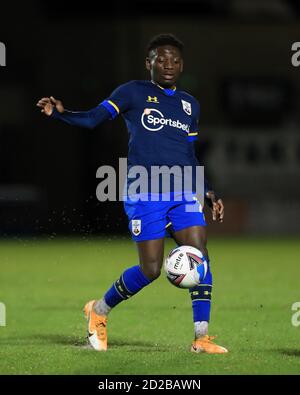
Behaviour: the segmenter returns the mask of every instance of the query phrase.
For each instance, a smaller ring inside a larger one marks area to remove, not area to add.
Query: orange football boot
[[[211,341],[216,337],[214,336],[210,336],[206,335],[202,337],[194,340],[191,347],[191,352],[199,353],[204,352],[210,354],[221,354],[226,353],[229,351],[227,349],[214,343],[214,342]]]
[[[103,315],[99,315],[95,313],[93,307],[95,303],[95,300],[87,302],[84,308],[84,314],[88,322],[88,335],[87,337],[89,342],[94,349],[98,351],[107,351],[107,332],[106,328],[107,324],[107,317]]]

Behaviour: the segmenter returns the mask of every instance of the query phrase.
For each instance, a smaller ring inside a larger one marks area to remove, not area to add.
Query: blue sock
[[[113,307],[132,296],[138,292],[143,288],[151,283],[151,282],[143,273],[139,265],[126,269],[121,276],[104,295],[104,299],[108,306]]]
[[[189,289],[192,301],[193,317],[193,321],[196,322],[201,321],[205,321],[209,322],[210,318],[211,303],[212,281],[212,275],[210,269],[209,260],[206,256],[205,258],[207,262],[208,267],[207,273],[203,282],[198,286]]]

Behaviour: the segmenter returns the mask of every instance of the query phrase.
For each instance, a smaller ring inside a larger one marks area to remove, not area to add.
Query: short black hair
[[[153,50],[161,46],[168,45],[178,48],[182,55],[184,47],[184,46],[183,42],[179,40],[176,36],[170,33],[164,33],[155,36],[151,39],[147,47],[147,54],[148,54]]]

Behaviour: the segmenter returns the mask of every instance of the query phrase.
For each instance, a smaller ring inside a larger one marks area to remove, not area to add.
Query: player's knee
[[[208,257],[208,251],[206,245],[206,240],[201,238],[199,238],[195,243],[193,246],[194,247],[201,251],[204,256],[207,257]]]
[[[201,250],[200,248],[200,250],[206,258],[207,256],[208,258],[208,251],[206,247],[207,246],[203,246]]]
[[[159,278],[159,277],[161,273],[161,268],[155,267],[151,268],[150,267],[147,271],[147,272],[146,276],[152,281],[153,281]]]
[[[153,281],[159,278],[159,277],[161,273],[161,269],[155,268],[156,269],[152,269],[150,272],[150,279]]]
[[[161,262],[155,261],[151,261],[153,262],[149,262],[142,264],[141,265],[142,270],[145,275],[148,279],[152,281],[156,280],[160,276],[161,272]]]

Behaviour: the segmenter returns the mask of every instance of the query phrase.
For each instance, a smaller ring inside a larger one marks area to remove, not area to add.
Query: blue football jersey
[[[200,108],[198,101],[192,96],[183,91],[163,88],[151,81],[143,81],[135,80],[119,86],[110,96],[96,107],[88,111],[76,112],[66,110],[61,114],[54,108],[52,116],[73,125],[93,128],[107,119],[112,119],[121,114],[125,120],[129,135],[128,164],[128,185],[133,185],[139,175],[134,176],[130,175],[130,171],[135,172],[138,167],[142,166],[147,172],[146,178],[138,193],[145,187],[146,193],[160,193],[172,191],[197,191],[202,189],[197,187],[198,183],[203,184],[204,180],[199,177],[196,170],[199,164],[195,154],[193,141],[197,139]],[[152,170],[159,167],[171,169],[176,166],[178,166],[173,175],[170,169],[170,180],[165,183],[168,170],[163,170],[163,176],[158,169]],[[176,172],[179,168],[180,172]]]
[[[193,141],[197,139],[200,108],[198,101],[192,96],[183,91],[167,89],[161,87],[151,81],[141,81],[135,80],[120,86],[101,104],[105,106],[113,118],[120,114],[124,117],[129,135],[129,141],[128,162],[129,166],[141,165],[147,168],[151,166],[173,165],[184,166],[194,166],[198,164],[195,154]]]

